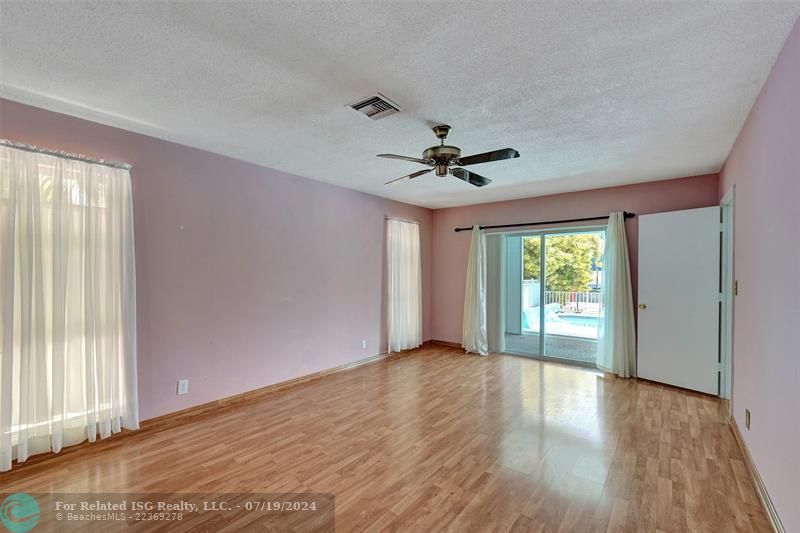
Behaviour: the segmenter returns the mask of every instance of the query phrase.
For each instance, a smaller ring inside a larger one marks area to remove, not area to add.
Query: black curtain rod
[[[487,229],[492,229],[518,227],[533,226],[568,223],[581,222],[600,220],[606,220],[610,217],[608,215],[604,216],[556,220],[537,222],[520,223],[510,224],[492,225],[480,226],[480,230]],[[472,230],[472,227],[458,227],[454,229],[457,232]],[[636,216],[634,213],[624,212],[624,219],[632,218]]]

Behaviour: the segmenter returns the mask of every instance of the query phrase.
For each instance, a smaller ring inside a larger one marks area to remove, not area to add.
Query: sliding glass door
[[[562,232],[547,232],[518,236],[509,236],[507,264],[511,265],[507,274],[507,300],[510,306],[519,303],[516,311],[507,310],[507,317],[513,313],[520,315],[519,328],[515,328],[516,316],[509,320],[506,337],[506,351],[538,357],[545,357],[589,365],[595,364],[597,342],[602,319],[601,296],[602,280],[602,256],[605,234],[603,229]],[[513,269],[519,263],[519,279]],[[519,250],[519,260],[514,255],[514,250]]]
[[[545,312],[544,329],[544,356],[594,365],[601,317],[600,293],[602,284],[602,254],[604,242],[604,231],[551,234],[545,235],[544,286]]]
[[[543,236],[515,236],[507,236],[507,264],[509,268],[506,278],[509,282],[507,288],[507,318],[506,351],[537,356],[542,354],[540,337],[542,313],[541,268],[541,244]]]

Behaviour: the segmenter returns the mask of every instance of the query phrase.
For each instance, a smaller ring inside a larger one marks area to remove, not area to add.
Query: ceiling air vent
[[[401,108],[379,93],[374,94],[376,95],[370,96],[350,105],[351,108],[363,114],[373,120],[377,120],[399,112]]]

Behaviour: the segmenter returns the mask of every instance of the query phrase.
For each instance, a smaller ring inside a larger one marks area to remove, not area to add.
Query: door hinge
[[[733,294],[734,296],[738,296],[738,280],[735,280],[733,283]]]

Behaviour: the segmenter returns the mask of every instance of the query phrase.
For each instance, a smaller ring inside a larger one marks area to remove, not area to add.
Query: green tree
[[[594,257],[597,265],[602,266],[601,258],[603,249],[603,243],[599,234],[590,234],[581,234],[551,235],[545,238],[546,250],[546,264],[547,290],[560,291],[586,291],[595,278],[591,268],[591,262]],[[523,257],[524,279],[539,279],[540,240],[537,236],[532,238],[523,238]]]
[[[524,237],[522,238],[523,246],[523,279],[527,280],[532,279],[537,281],[540,277],[540,238],[538,236],[530,238]]]

